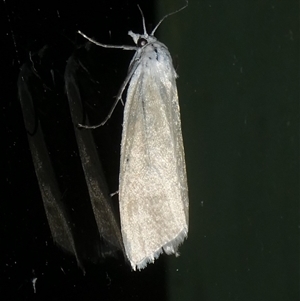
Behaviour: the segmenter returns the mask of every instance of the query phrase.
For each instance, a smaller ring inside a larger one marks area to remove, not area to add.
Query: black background
[[[17,80],[20,67],[47,44],[42,66],[35,62],[42,80],[37,85],[37,95],[41,95],[39,111],[47,130],[48,139],[63,190],[67,198],[87,196],[80,194],[80,168],[63,82],[65,64],[70,55],[86,42],[76,33],[78,29],[104,43],[132,45],[131,38],[127,36],[127,31],[142,32],[141,20],[136,1],[99,1],[72,3],[6,1],[1,4],[1,16],[4,21],[2,45],[2,123],[4,142],[3,168],[5,188],[1,204],[1,272],[0,292],[4,300],[69,300],[299,300],[299,42],[298,1],[190,1],[189,8],[164,22],[159,31],[160,40],[168,46],[180,76],[178,83],[190,194],[190,231],[188,240],[182,245],[180,258],[163,256],[141,272],[131,272],[125,261],[111,259],[97,265],[86,263],[86,275],[77,267],[76,260],[56,247],[52,242],[31,158],[20,105],[17,95]],[[92,46],[90,52],[95,90],[100,97],[90,96],[91,123],[96,123],[104,118],[125,76],[132,53],[118,50],[106,50]],[[119,104],[107,127],[95,132],[95,138],[111,192],[117,191],[120,140],[123,108]],[[143,1],[141,5],[150,29],[163,15],[180,7],[183,3]],[[32,280],[37,277],[35,294]],[[55,79],[53,84],[51,69]]]

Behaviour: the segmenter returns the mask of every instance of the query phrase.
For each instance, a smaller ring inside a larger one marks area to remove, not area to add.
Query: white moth
[[[187,4],[179,10],[165,16],[154,29],[151,34],[146,33],[145,23],[142,11],[144,34],[128,33],[133,39],[136,46],[115,46],[98,43],[80,32],[79,33],[92,42],[102,47],[109,48],[117,48],[136,51],[130,64],[128,74],[118,94],[115,102],[107,118],[99,125],[82,127],[95,128],[104,124],[111,115],[117,103],[121,98],[126,87],[128,84],[127,97],[124,112],[119,181],[119,193],[121,228],[125,250],[133,270],[145,268],[148,262],[153,262],[163,251],[168,254],[177,254],[178,247],[188,235],[188,191],[178,98],[176,83],[177,74],[173,66],[171,56],[166,46],[157,40],[153,35],[157,28],[165,18],[185,8]]]

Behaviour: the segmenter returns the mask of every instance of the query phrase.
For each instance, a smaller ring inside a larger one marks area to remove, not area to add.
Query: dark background
[[[1,205],[1,270],[0,293],[3,300],[69,300],[299,300],[299,62],[299,1],[190,1],[187,9],[165,21],[156,34],[169,48],[179,75],[178,84],[190,195],[190,227],[189,238],[180,248],[181,257],[163,256],[141,272],[131,272],[129,266],[122,260],[109,259],[99,264],[86,263],[86,275],[79,269],[75,259],[55,246],[52,241],[31,158],[20,105],[17,95],[17,80],[20,67],[47,44],[42,62],[35,61],[41,80],[37,84],[40,116],[43,120],[58,176],[66,199],[86,197],[80,190],[80,166],[66,97],[64,92],[63,75],[67,59],[86,42],[76,33],[78,29],[104,43],[133,45],[127,30],[142,32],[141,18],[135,1],[99,1],[72,3],[8,1],[1,3],[1,18],[4,22],[2,53],[3,71],[2,118],[4,133],[4,178],[5,188]],[[92,124],[101,121],[108,111],[112,100],[125,77],[128,64],[133,53],[119,50],[108,50],[93,46],[90,50],[91,77],[95,84],[95,95],[88,97]],[[122,105],[118,105],[107,127],[95,131],[95,138],[111,193],[118,188],[119,143],[122,127]],[[145,15],[147,28],[151,29],[163,15],[180,7],[184,1],[141,1],[141,6]],[[32,280],[37,277],[35,294]]]

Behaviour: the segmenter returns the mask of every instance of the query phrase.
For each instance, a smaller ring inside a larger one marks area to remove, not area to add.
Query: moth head
[[[186,0],[186,5],[179,9],[173,12],[166,15],[160,20],[156,26],[152,31],[151,34],[148,34],[146,29],[145,20],[143,13],[139,5],[138,6],[138,10],[139,8],[142,17],[143,27],[144,34],[140,35],[141,34],[136,34],[131,31],[128,32],[128,36],[129,34],[133,39],[135,44],[140,48],[141,48],[148,44],[148,43],[157,41],[157,40],[154,36],[154,34],[157,29],[164,20],[168,17],[182,10],[188,6],[188,0]]]
[[[133,33],[134,32],[130,31],[129,30],[128,35],[131,36],[135,44],[138,45],[138,43],[139,39],[143,36],[142,35]]]
[[[133,33],[131,30],[130,32],[129,30],[128,35],[131,36],[135,44],[140,48],[144,47],[146,45],[151,42],[155,42],[157,39],[153,36],[147,34],[139,34]]]

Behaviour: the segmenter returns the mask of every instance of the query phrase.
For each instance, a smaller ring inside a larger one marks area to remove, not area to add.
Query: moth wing
[[[121,149],[120,184],[119,190],[121,222],[123,239],[127,255],[133,268],[141,269],[146,266],[148,262],[153,262],[163,250],[168,254],[175,253],[179,245],[187,235],[188,227],[188,193],[185,164],[178,99],[176,84],[176,74],[170,58],[168,63],[148,62],[146,69],[144,64],[140,63],[135,72],[128,87],[127,98],[125,107]]]

